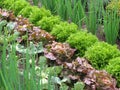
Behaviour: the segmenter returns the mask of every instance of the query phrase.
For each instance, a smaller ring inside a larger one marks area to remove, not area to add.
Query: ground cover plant
[[[52,31],[51,32],[52,35],[55,36],[56,36],[56,38],[58,41],[65,42],[68,37],[72,34],[77,32],[78,30],[78,26],[73,23],[63,22],[62,22],[59,24],[54,26]]]
[[[0,50],[1,55],[0,58],[0,89],[11,90],[17,89],[18,90],[56,90],[80,90],[78,89],[85,90],[119,90],[119,72],[116,76],[113,71],[112,73],[109,69],[109,64],[112,71],[112,66],[111,64],[112,60],[106,60],[119,56],[119,50],[115,47],[108,44],[104,44],[103,42],[98,42],[98,38],[90,33],[86,32],[86,30],[78,28],[74,23],[71,23],[70,18],[67,23],[60,20],[54,22],[55,18],[52,16],[50,11],[45,9],[44,7],[40,8],[36,6],[32,6],[27,2],[25,0],[24,5],[26,2],[26,7],[23,7],[21,3],[23,0],[16,1],[14,0],[12,4],[7,0],[2,1],[4,2],[0,2],[0,6],[15,11],[15,16],[12,11],[7,11],[0,8],[0,23],[1,27],[0,45],[1,43]],[[95,50],[99,52],[105,48],[105,54],[92,54],[91,57],[102,55],[105,59],[105,63],[103,62],[97,63],[96,61],[92,63],[92,59],[87,59],[79,57],[84,55],[84,52],[93,51],[89,48],[94,48],[97,46],[96,42],[104,46],[100,49],[96,48]],[[106,70],[110,73],[111,72],[111,75],[106,72],[107,71],[102,70],[96,70],[94,64],[100,66],[100,69],[102,68]],[[82,8],[82,4],[86,3],[82,1],[78,4],[81,9],[87,11],[87,6]],[[103,68],[101,65],[101,63],[108,65],[108,67]],[[63,2],[63,7],[65,3],[71,4],[71,1]],[[49,18],[52,17],[53,21],[49,22]],[[22,17],[22,12],[24,12],[23,16],[27,17],[28,19]],[[8,8],[13,7],[16,3],[16,8]],[[95,23],[90,25],[96,25],[99,21]],[[69,45],[71,40],[75,41]],[[17,11],[15,10],[19,8],[21,11]],[[98,15],[96,20],[98,20],[100,16]],[[20,4],[19,6],[17,5],[18,1]],[[68,10],[70,6],[66,6]],[[46,27],[47,25],[46,23],[48,23],[48,28]],[[79,42],[77,45],[73,44]],[[88,18],[87,20],[93,21]],[[30,9],[30,12],[26,11]],[[48,18],[48,22],[45,19]],[[14,73],[8,73],[12,71]],[[89,16],[93,17],[92,14]],[[99,14],[101,12],[98,10]],[[45,28],[42,27],[45,25]],[[45,31],[51,32],[49,33]],[[53,32],[55,33],[53,36]],[[6,6],[9,5],[9,7]],[[102,20],[102,18],[99,19]],[[45,29],[47,30],[41,30]],[[117,82],[117,87],[116,85]]]
[[[47,30],[45,31],[51,32],[53,28],[55,25],[60,23],[61,22],[61,18],[58,16],[51,16],[49,17],[44,17],[39,21],[38,21],[37,25],[42,29]]]
[[[72,47],[77,49],[77,52],[78,56],[82,56],[80,57],[84,56],[85,52],[86,51],[88,47],[92,46],[94,43],[98,41],[97,37],[96,37],[90,33],[88,33],[85,31],[79,31],[79,32],[72,34],[71,35],[67,40],[67,41]]]
[[[84,57],[90,61],[93,66],[97,69],[103,69],[108,63],[110,59],[117,57],[120,55],[120,51],[118,50],[116,46],[112,46],[107,43],[103,42],[98,42],[96,43],[92,46],[89,48],[88,49],[85,53],[85,56]]]

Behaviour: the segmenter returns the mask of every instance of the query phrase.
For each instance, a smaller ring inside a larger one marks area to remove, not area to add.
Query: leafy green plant
[[[24,8],[29,5],[31,5],[29,3],[24,0],[17,0],[16,2],[15,0],[13,4],[12,2],[10,9],[12,9],[14,11],[15,15],[19,15],[17,14]],[[22,2],[22,3],[21,4],[21,2]]]
[[[37,8],[34,6],[27,6],[21,10],[18,14],[19,15],[21,15],[27,18],[29,18],[30,14],[33,12],[34,8]]]
[[[79,30],[76,29],[78,29],[77,25],[73,24],[75,23],[62,22],[59,24],[54,26],[52,31],[51,32],[52,35],[56,37],[57,40],[62,42],[66,41],[69,36],[73,33],[75,33]]]
[[[83,82],[78,82],[74,84],[74,88],[71,90],[84,90],[85,85],[84,84]]]
[[[105,67],[106,71],[110,73],[115,79],[116,77],[117,82],[117,86],[120,87],[120,57],[115,57],[117,58],[114,58],[110,60],[109,59],[109,64]]]
[[[95,67],[97,69],[102,69],[107,65],[108,65],[109,60],[116,57],[120,55],[120,51],[118,50],[116,46],[112,46],[107,43],[103,42],[98,42],[96,43],[90,47],[88,49],[85,53],[85,56],[84,57],[89,60],[93,67]]]
[[[37,24],[40,28],[45,30],[49,32],[51,32],[53,28],[56,24],[59,24],[61,19],[60,18],[59,16],[52,16],[50,17],[43,17]]]
[[[0,32],[2,32],[3,28],[7,23],[7,21],[6,20],[2,20],[1,22],[0,20]]]
[[[16,51],[20,52],[18,53],[23,53],[24,54],[29,53],[31,55],[39,53],[42,53],[43,51],[43,49],[42,42],[40,42],[36,45],[35,45],[31,42],[30,41],[30,45],[26,48],[23,46],[19,44],[16,45]]]
[[[46,16],[47,17],[51,16],[51,12],[50,11],[45,9],[44,7],[38,8],[39,7],[34,7],[32,12],[29,17],[29,19],[32,23],[37,25],[37,22],[41,20],[42,18]]]
[[[77,49],[77,52],[76,52],[78,56],[83,56],[84,55],[86,50],[87,50],[87,48],[94,44],[94,43],[98,41],[97,37],[91,34],[92,33],[83,32],[85,31],[80,31],[76,33],[71,35],[72,36],[68,37],[67,42],[73,47]]]
[[[1,3],[3,8],[10,9],[10,8],[12,5],[16,0],[3,0],[2,3]]]
[[[29,17],[29,20],[34,24],[38,23],[36,22],[39,21],[41,19],[42,19],[43,16],[51,16],[51,12],[48,10],[47,10],[43,7],[40,8],[36,6],[34,6],[30,8],[30,4],[24,0],[19,0],[15,1],[13,0],[12,2],[8,0],[5,0],[4,2],[4,6],[7,8],[8,5],[10,7],[7,9],[12,9],[15,13],[15,15],[19,15],[23,12],[24,12],[23,15],[26,15],[24,16]],[[30,12],[26,11],[29,10],[30,10]]]
[[[0,44],[3,44],[4,43],[4,39],[8,42],[10,42],[15,41],[19,34],[16,32],[13,34],[10,33],[13,32],[14,28],[15,28],[15,24],[12,22],[7,22],[6,20],[2,20],[1,22],[0,20]]]

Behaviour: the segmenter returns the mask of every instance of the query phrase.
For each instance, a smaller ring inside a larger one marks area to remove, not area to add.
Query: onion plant
[[[38,66],[40,69],[36,71],[36,63],[35,54],[31,55],[27,52],[26,54],[22,54],[19,56],[18,52],[17,54],[16,52],[16,48],[15,50],[16,43],[11,43],[13,44],[7,43],[6,39],[3,44],[3,49],[1,53],[2,54],[0,62],[0,90],[43,90],[44,88],[45,83],[41,75],[43,75],[40,73],[44,70],[43,67],[44,64],[42,63],[40,63],[40,66]],[[47,87],[48,90],[53,90],[53,85],[51,85],[51,77],[52,76],[48,75],[49,77],[49,81],[46,87]],[[40,61],[45,61],[45,58],[40,58]],[[21,56],[23,57],[20,58],[20,56]]]
[[[98,24],[100,23],[102,15],[103,5],[103,0],[90,0],[88,3],[87,1],[88,5],[88,12],[86,18],[86,22],[88,31],[92,33],[92,34],[96,34],[97,28],[98,28]],[[94,3],[93,4],[93,2],[94,2]]]
[[[22,73],[21,75],[18,69],[17,59],[15,51],[15,48],[13,48],[13,45],[10,51],[6,50],[8,49],[8,45],[10,44],[4,43],[2,56],[1,63],[1,71],[2,69],[1,75],[3,76],[2,79],[3,80],[4,80],[6,84],[4,88],[4,90],[31,90],[28,88],[34,88],[36,90],[33,86],[36,84],[31,82],[33,81],[29,79],[28,78],[29,73],[26,69],[24,72],[25,74],[22,75]],[[8,53],[8,54],[5,53],[9,52]],[[29,82],[31,83],[26,83]]]
[[[118,36],[119,28],[120,20],[120,16],[118,16],[118,12],[114,10],[115,11],[106,11],[104,15],[104,29],[106,41],[110,44],[115,44],[116,42],[116,40]]]
[[[52,82],[52,78],[54,80],[56,79],[55,76],[57,77],[57,75],[59,72],[58,73],[54,72],[56,69],[56,67],[49,68],[47,64],[46,58],[43,56],[38,56],[38,52],[40,53],[44,52],[43,51],[42,43],[38,43],[38,46],[35,45],[31,42],[30,44],[26,45],[26,49],[25,47],[24,49],[22,45],[21,48],[19,44],[14,41],[8,42],[8,40],[6,38],[8,34],[9,33],[4,32],[4,38],[3,36],[4,41],[1,43],[0,44],[1,45],[0,48],[1,48],[0,53],[1,57],[0,55],[0,90],[46,90],[44,89],[51,90],[56,90],[55,87],[56,89],[54,82]],[[8,29],[2,29],[5,31]],[[58,67],[59,69],[59,66]],[[51,71],[52,70],[52,73]]]

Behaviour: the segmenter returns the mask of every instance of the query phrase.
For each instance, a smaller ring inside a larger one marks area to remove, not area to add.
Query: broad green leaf
[[[74,84],[74,88],[71,90],[84,90],[85,85],[84,84],[83,82],[78,82]]]
[[[4,26],[8,23],[7,22],[6,20],[2,20],[1,22],[0,20],[0,32],[2,30],[3,26]]]

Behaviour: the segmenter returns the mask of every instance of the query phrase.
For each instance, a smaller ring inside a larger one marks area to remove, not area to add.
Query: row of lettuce
[[[11,10],[13,10],[16,16],[21,15],[27,18],[35,25],[40,27],[40,28],[45,30],[50,33],[55,37],[56,37],[56,40],[60,42],[66,42],[70,44],[70,46],[76,49],[76,56],[78,56],[86,58],[91,64],[93,66],[97,69],[104,69],[108,71],[112,76],[116,78],[118,87],[120,87],[120,52],[117,48],[117,46],[112,46],[105,42],[100,42],[97,38],[97,37],[86,31],[88,30],[79,30],[77,25],[76,24],[63,21],[61,19],[59,16],[53,16],[50,11],[45,9],[44,7],[38,8],[37,6],[33,6],[24,0],[1,0],[0,3],[0,7],[5,8]]]

